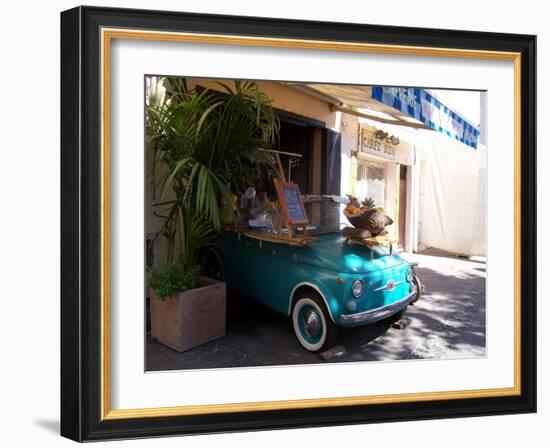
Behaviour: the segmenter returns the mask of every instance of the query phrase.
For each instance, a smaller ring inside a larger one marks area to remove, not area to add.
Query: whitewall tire
[[[333,346],[336,340],[337,332],[337,328],[331,320],[325,305],[322,299],[317,293],[312,291],[303,293],[298,296],[294,305],[292,315],[293,328],[296,336],[301,345],[308,351],[315,352],[325,350]]]

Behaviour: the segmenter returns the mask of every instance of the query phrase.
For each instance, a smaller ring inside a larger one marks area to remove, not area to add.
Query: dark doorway
[[[298,184],[301,194],[326,194],[339,195],[341,178],[341,134],[326,128],[325,123],[309,117],[302,116],[285,111],[277,110],[281,124],[278,139],[279,151],[301,154],[301,158],[295,158],[290,170],[290,181]],[[281,155],[281,161],[288,180],[290,156]]]
[[[398,222],[399,247],[404,249],[405,243],[405,235],[406,217],[407,195],[407,166],[403,165],[399,165],[399,199]]]
[[[312,191],[312,165],[311,161],[313,157],[313,137],[315,128],[308,125],[302,125],[287,121],[282,119],[279,136],[279,150],[302,155],[300,158],[292,158],[292,165],[290,168],[290,178],[289,175],[289,165],[291,161],[291,157],[285,155],[281,155],[281,159],[287,180],[296,183],[299,187],[302,194],[310,194]]]

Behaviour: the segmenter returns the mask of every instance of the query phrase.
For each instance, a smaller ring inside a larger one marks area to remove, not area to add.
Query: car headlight
[[[412,282],[413,278],[413,272],[411,268],[409,268],[407,275],[407,277],[406,278],[409,283]]]
[[[363,291],[363,284],[362,280],[358,279],[352,283],[352,295],[356,298],[360,297],[362,295]]]

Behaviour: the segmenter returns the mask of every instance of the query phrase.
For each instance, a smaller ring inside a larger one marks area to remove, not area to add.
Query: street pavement
[[[485,286],[486,266],[484,262],[449,256],[432,250],[421,254],[402,254],[407,261],[418,262],[417,273],[425,287],[420,300],[408,308],[404,318],[397,325],[387,321],[351,329],[340,329],[336,348],[322,354],[313,354],[302,349],[294,335],[290,319],[255,303],[239,297],[229,297],[227,336],[183,353],[179,353],[147,337],[146,370],[167,370],[304,364],[334,362],[385,361],[419,359],[452,359],[481,357],[485,356],[486,339],[485,334]]]

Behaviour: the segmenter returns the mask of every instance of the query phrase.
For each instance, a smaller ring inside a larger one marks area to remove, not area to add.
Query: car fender
[[[290,316],[292,309],[293,300],[296,292],[299,288],[304,287],[308,287],[315,290],[319,294],[323,300],[329,312],[330,317],[332,322],[336,323],[334,318],[332,309],[326,296],[321,289],[314,284],[310,282],[301,282],[294,286],[289,296],[289,303],[287,315]]]

